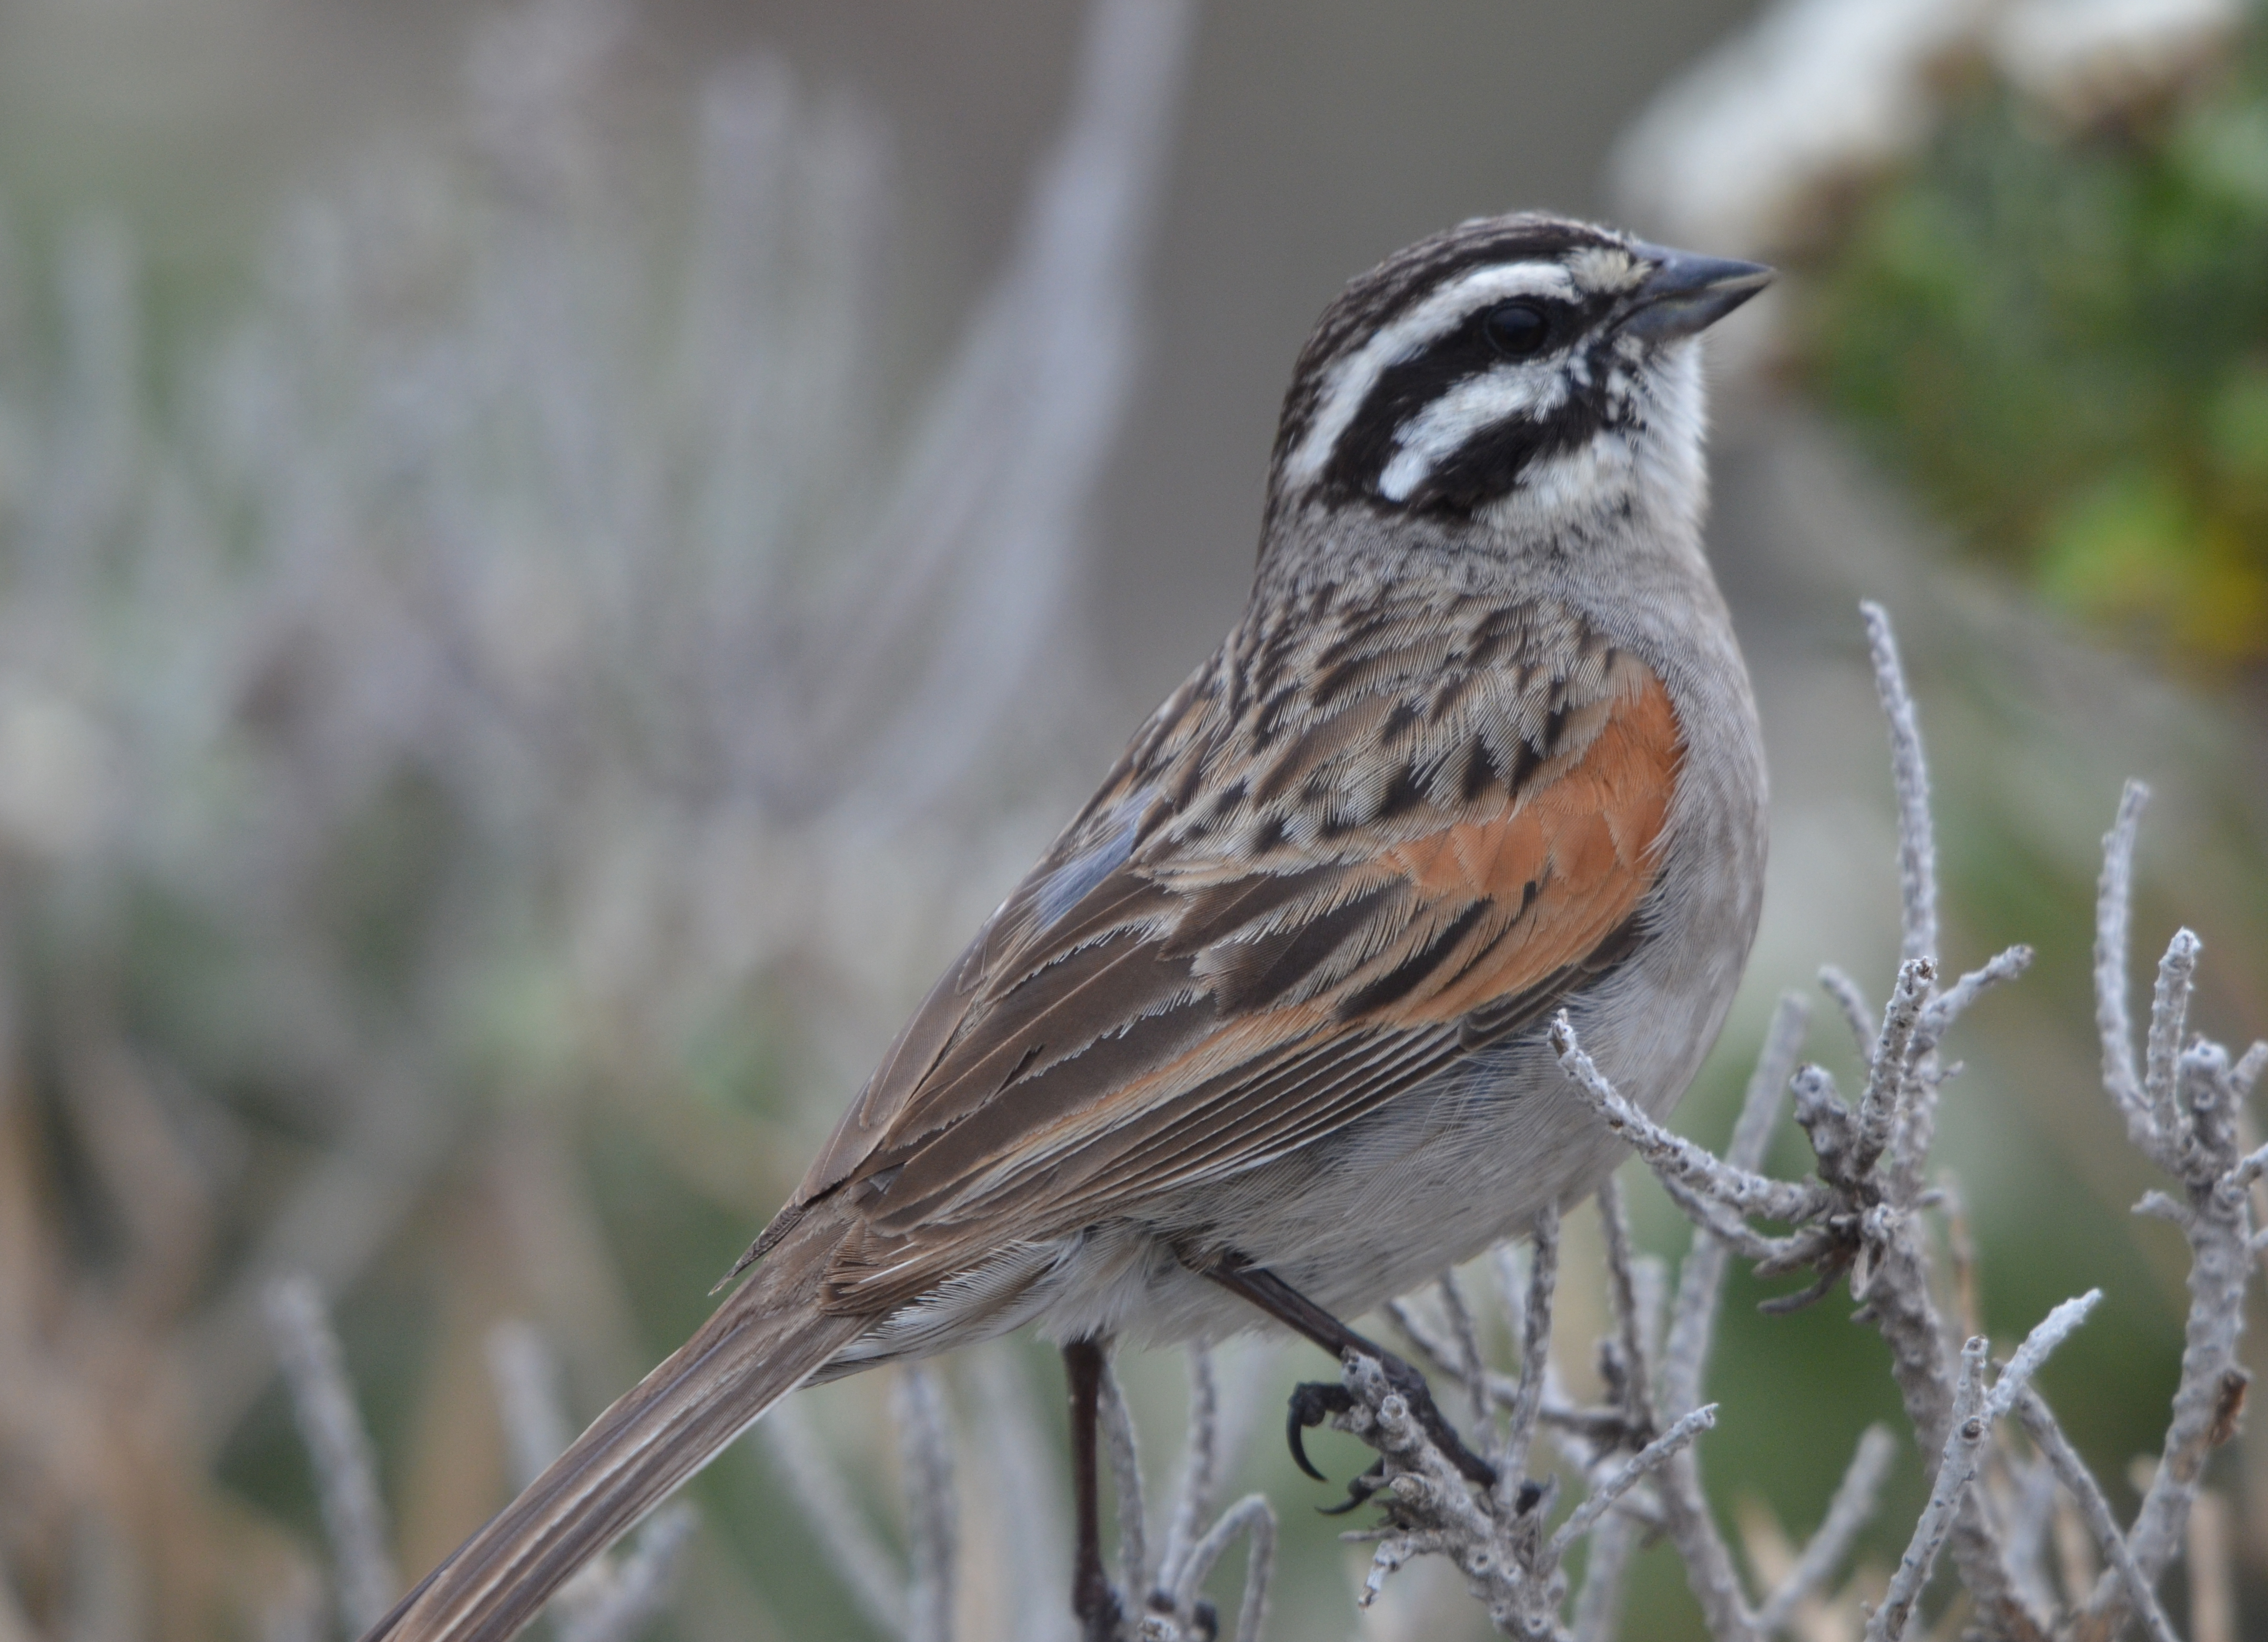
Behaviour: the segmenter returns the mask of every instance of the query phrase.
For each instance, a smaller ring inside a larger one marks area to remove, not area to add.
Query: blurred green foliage
[[[2018,567],[2051,601],[2205,677],[2268,661],[2268,29],[2257,25],[2225,63],[2143,105],[2078,124],[1985,74],[1955,92],[1935,137],[1906,173],[1868,194],[1820,277],[1800,346],[1812,386],[1977,554]]]

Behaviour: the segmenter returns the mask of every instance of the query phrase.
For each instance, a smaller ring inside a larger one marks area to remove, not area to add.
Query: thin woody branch
[[[1934,960],[1938,951],[1938,898],[1929,782],[1916,710],[1906,685],[1896,639],[1887,612],[1878,602],[1862,601],[1859,607],[1867,635],[1879,698],[1889,728],[1899,826],[1903,961]]]
[[[1137,1440],[1130,1410],[1111,1362],[1106,1355],[1103,1364],[1099,1409],[1101,1434],[1116,1489],[1120,1539],[1119,1580],[1123,1606],[1138,1601],[1151,1579],[1146,1543],[1146,1506]]]
[[[2135,1060],[2128,997],[2132,862],[2140,815],[2149,799],[2149,789],[2141,782],[2129,781],[2124,786],[2113,827],[2103,839],[2103,865],[2098,886],[2095,976],[2096,1011],[2104,1087],[2127,1120],[2130,1139],[2139,1150],[2151,1151],[2157,1135],[2152,1115],[2144,1097]]]
[[[1845,1103],[1822,1067],[1794,1071],[1795,1116],[1812,1143],[1820,1181],[1800,1186],[1755,1175],[1759,1151],[1716,1159],[1660,1129],[1611,1088],[1561,1020],[1552,1042],[1575,1089],[1646,1160],[1697,1228],[1661,1380],[1668,1409],[1685,1406],[1705,1359],[1713,1264],[1735,1251],[1756,1259],[1763,1276],[1814,1265],[1819,1278],[1794,1304],[1815,1298],[1845,1271],[1860,1312],[1890,1345],[1892,1372],[1933,1469],[1932,1500],[1869,1636],[1902,1635],[1939,1552],[1949,1551],[1987,1624],[2007,1636],[2034,1637],[2073,1622],[2107,1637],[2131,1610],[2147,1616],[2153,1584],[2179,1545],[2206,1454],[2233,1431],[2247,1384],[2235,1354],[2251,1258],[2268,1246],[2251,1221],[2252,1188],[2268,1174],[2268,1148],[2240,1152],[2238,1112],[2268,1065],[2268,1048],[2234,1065],[2219,1045],[2183,1042],[2200,944],[2180,931],[2160,964],[2144,1050],[2138,1055],[2124,996],[2134,831],[2145,793],[2130,785],[2105,846],[2095,963],[2105,1086],[2138,1146],[2176,1178],[2179,1192],[2150,1192],[2139,1207],[2179,1225],[2191,1246],[2191,1305],[2181,1374],[2163,1452],[2132,1532],[2102,1551],[2104,1568],[2078,1615],[2049,1616],[2043,1580],[2016,1578],[2016,1561],[1973,1482],[1992,1447],[1994,1420],[2021,1407],[2024,1388],[2041,1360],[2084,1314],[2092,1295],[2051,1312],[1987,1394],[1979,1342],[1972,1342],[1956,1371],[1933,1291],[1933,1255],[1918,1217],[1940,1199],[1925,1183],[1939,1090],[1949,1074],[1936,1057],[1948,1031],[1982,995],[2029,967],[2029,948],[2012,946],[1941,991],[1935,985],[1935,870],[1920,737],[1886,618],[1869,606],[1867,623],[1892,741],[1900,838],[1903,963],[1878,1029],[1867,1025],[1862,993],[1840,970],[1822,970],[1822,981],[1865,1049],[1868,1076],[1856,1105]],[[2028,1505],[2017,1540],[2026,1570],[2035,1568],[2043,1517]],[[1695,1577],[1714,1636],[1741,1635],[1742,1616],[1712,1608],[1706,1578]],[[1659,1491],[1673,1527],[1681,1503],[1673,1463]],[[1797,1597],[1775,1597],[1753,1619],[1784,1624]],[[1785,1219],[1797,1229],[1775,1238],[1749,1228],[1754,1219]],[[2049,1457],[2058,1476],[2076,1462]],[[1609,1219],[1610,1272],[1619,1268]]]
[[[1834,1002],[1857,1050],[1862,1057],[1870,1055],[1878,1031],[1872,1010],[1857,982],[1838,966],[1822,965],[1817,974],[1818,983]]]
[[[313,1466],[323,1521],[331,1544],[341,1615],[349,1631],[358,1634],[390,1609],[401,1587],[387,1546],[387,1528],[377,1481],[376,1460],[320,1293],[310,1278],[291,1278],[271,1283],[264,1297],[268,1319],[300,1433]]]
[[[1715,1427],[1717,1405],[1708,1404],[1688,1412],[1592,1492],[1564,1521],[1548,1543],[1547,1553],[1555,1558],[1562,1556],[1596,1525],[1600,1519],[1639,1482],[1663,1470],[1704,1432]]]
[[[1933,1487],[1882,1602],[1869,1618],[1866,1642],[1895,1642],[1901,1637],[1940,1550],[1951,1532],[1956,1513],[1979,1469],[1987,1426],[1981,1416],[1987,1343],[1976,1337],[1964,1348],[1962,1373],[1956,1387],[1949,1430],[1937,1467]]]
[[[1697,1224],[1696,1238],[1682,1266],[1663,1360],[1663,1406],[1675,1415],[1697,1404],[1709,1359],[1733,1240],[1712,1221]],[[1751,1172],[1759,1169],[1808,1024],[1809,1007],[1798,993],[1784,993],[1773,1014],[1725,1157],[1733,1168]],[[1747,1228],[1734,1221],[1735,1233]]]
[[[1842,1563],[1859,1533],[1873,1517],[1880,1490],[1896,1455],[1897,1445],[1888,1428],[1879,1424],[1867,1427],[1818,1528],[1794,1564],[1756,1614],[1756,1629],[1764,1635],[1777,1634],[1787,1625],[1798,1605],[1819,1590]]]
[[[1925,1005],[1933,990],[1936,971],[1934,959],[1917,956],[1902,963],[1870,1060],[1868,1079],[1859,1101],[1855,1145],[1851,1164],[1853,1174],[1864,1174],[1871,1171],[1892,1139],[1911,1073],[1909,1051]]]
[[[1566,1011],[1554,1016],[1550,1040],[1565,1071],[1610,1130],[1623,1136],[1658,1173],[1675,1175],[1736,1212],[1792,1223],[1807,1219],[1824,1206],[1825,1199],[1815,1189],[1777,1181],[1727,1165],[1693,1143],[1660,1127],[1614,1088],[1583,1049]]]
[[[908,1642],[953,1642],[959,1543],[952,1442],[942,1388],[935,1373],[925,1364],[913,1363],[902,1369],[894,1390],[894,1411],[898,1430],[906,1505],[908,1562],[905,1635]]]
[[[2118,1528],[2102,1491],[2037,1391],[2027,1385],[2014,1402],[2014,1411],[2054,1476],[2070,1493],[2103,1562],[2117,1573],[2153,1642],[2179,1642],[2149,1581],[2136,1563],[2127,1538]]]

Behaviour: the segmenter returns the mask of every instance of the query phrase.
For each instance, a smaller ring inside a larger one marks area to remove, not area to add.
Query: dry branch
[[[2187,1041],[2186,1020],[2201,944],[2188,931],[2176,931],[2159,968],[2142,1054],[2138,1058],[2125,994],[2133,843],[2145,792],[2130,784],[2105,845],[2095,957],[2104,1086],[2135,1143],[2179,1189],[2149,1193],[2139,1207],[2179,1225],[2191,1246],[2191,1308],[2181,1373],[2163,1451],[2132,1528],[2120,1534],[2069,1444],[2027,1385],[2046,1354],[2077,1325],[2095,1297],[2066,1303],[2044,1319],[1987,1392],[1982,1339],[1952,1355],[1933,1292],[1935,1269],[1920,1220],[1940,1197],[1925,1188],[1937,1099],[1948,1072],[1936,1054],[1948,1031],[1988,989],[2021,976],[2032,954],[2014,946],[1943,990],[1937,987],[1935,870],[1921,737],[1886,616],[1871,605],[1865,615],[1890,737],[1900,833],[1903,959],[1879,1028],[1869,1030],[1859,990],[1837,969],[1821,979],[1867,1053],[1867,1079],[1854,1108],[1821,1067],[1794,1073],[1795,1116],[1812,1143],[1818,1182],[1802,1186],[1756,1177],[1754,1155],[1737,1147],[1722,1161],[1650,1123],[1599,1076],[1564,1016],[1554,1026],[1554,1046],[1574,1088],[1645,1160],[1697,1227],[1687,1276],[1705,1290],[1715,1283],[1702,1251],[1732,1249],[1757,1257],[1763,1274],[1812,1266],[1818,1275],[1800,1304],[1846,1275],[1862,1319],[1883,1334],[1910,1419],[1932,1465],[1933,1492],[1888,1596],[1867,1622],[1870,1638],[1902,1636],[1940,1550],[1948,1548],[1983,1624],[2017,1638],[2071,1631],[2107,1637],[2135,1613],[2158,1639],[2169,1635],[2154,1587],[2180,1543],[2206,1455],[2231,1435],[2247,1382],[2235,1354],[2255,1246],[2250,1189],[2268,1168],[2268,1152],[2240,1152],[2240,1113],[2268,1051],[2234,1064],[2220,1045]],[[2079,1611],[2055,1608],[2036,1564],[2055,1485],[2066,1490],[2105,1564]],[[1665,1385],[1697,1388],[1706,1330],[1712,1301],[1682,1299]],[[1712,1598],[1718,1579],[1705,1570],[1694,1574],[1712,1636],[1742,1637],[1757,1619],[1784,1624],[1796,1598],[1776,1596],[1755,1616]],[[2031,1477],[2012,1540],[1975,1483],[1989,1462]],[[1998,1460],[1994,1423],[2013,1410],[2033,1430],[2045,1469]],[[1745,1226],[1757,1217],[1792,1223],[1793,1233],[1771,1238]],[[1680,1545],[1690,1569],[1717,1554],[1705,1542]]]
[[[387,1612],[401,1588],[387,1543],[388,1531],[377,1480],[376,1461],[321,1295],[312,1281],[303,1278],[278,1279],[265,1295],[267,1314],[302,1440],[306,1447],[334,1560],[334,1579],[342,1617],[349,1632],[359,1634]]]

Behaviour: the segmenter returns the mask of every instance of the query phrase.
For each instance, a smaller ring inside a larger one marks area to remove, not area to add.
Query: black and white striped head
[[[1600,226],[1541,214],[1473,220],[1410,247],[1355,281],[1324,313],[1301,355],[1284,409],[1270,476],[1270,512],[1313,501],[1403,511],[1444,519],[1547,526],[1572,511],[1624,508],[1646,486],[1700,494],[1701,392],[1694,336],[1761,289],[1771,275],[1764,266],[1669,251]]]

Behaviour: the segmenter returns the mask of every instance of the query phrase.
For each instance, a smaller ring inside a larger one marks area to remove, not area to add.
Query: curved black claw
[[[1369,1469],[1351,1480],[1348,1485],[1348,1498],[1336,1505],[1316,1507],[1320,1514],[1336,1516],[1353,1511],[1382,1488],[1385,1481],[1385,1459],[1382,1454]]]
[[[1331,1415],[1350,1411],[1354,1407],[1352,1395],[1340,1383],[1307,1382],[1295,1387],[1288,1403],[1286,1430],[1288,1447],[1295,1462],[1303,1472],[1316,1481],[1329,1481],[1328,1477],[1313,1465],[1304,1451],[1303,1431],[1322,1426]]]
[[[1403,1398],[1434,1444],[1467,1479],[1483,1488],[1492,1487],[1497,1480],[1496,1468],[1470,1450],[1435,1406],[1426,1381],[1417,1369],[1394,1354],[1381,1352],[1377,1359],[1388,1383]]]

